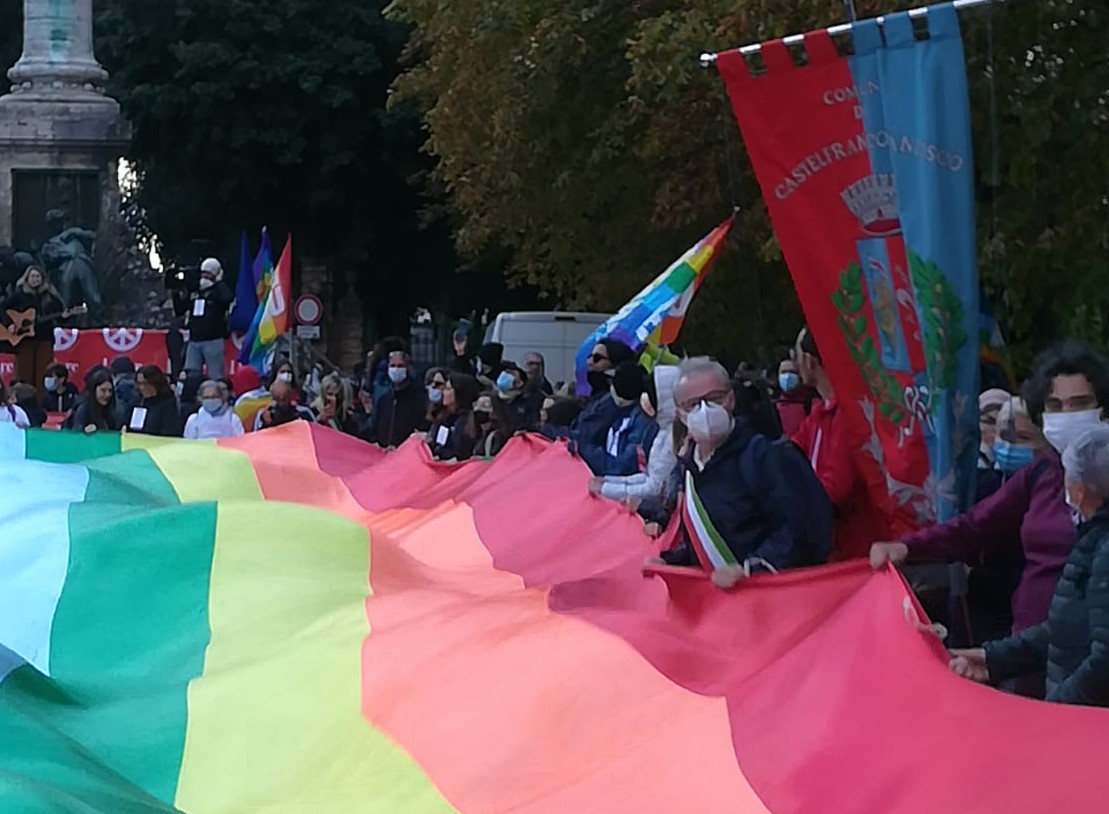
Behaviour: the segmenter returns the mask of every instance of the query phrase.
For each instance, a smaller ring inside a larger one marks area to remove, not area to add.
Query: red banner
[[[55,329],[55,361],[66,364],[72,381],[80,387],[84,372],[97,365],[108,365],[115,356],[126,355],[137,365],[154,364],[167,371],[168,353],[166,345],[167,330],[134,328],[105,328],[88,330],[68,329]],[[226,374],[230,375],[238,369],[238,337],[226,341],[224,354]],[[9,381],[14,369],[14,356],[0,353],[0,375]]]
[[[965,73],[957,16],[949,5],[928,9],[929,40],[918,40],[908,14],[887,15],[881,27],[873,19],[852,25],[852,56],[842,56],[826,32],[805,34],[803,65],[781,40],[762,44],[763,71],[756,71],[739,52],[720,53],[717,60],[802,306],[842,408],[857,433],[858,464],[878,505],[885,503],[895,532],[956,515],[973,490],[976,453],[977,354],[972,338],[977,330],[978,294],[970,133]]]

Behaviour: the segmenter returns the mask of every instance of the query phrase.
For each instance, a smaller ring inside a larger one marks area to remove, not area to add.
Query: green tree
[[[352,270],[355,288],[382,331],[405,331],[415,304],[463,310],[486,303],[466,300],[476,289],[495,301],[488,282],[500,279],[500,268],[478,263],[483,273],[458,276],[450,223],[431,183],[423,181],[435,162],[418,150],[425,136],[419,114],[409,104],[385,105],[410,26],[383,18],[381,0],[270,0],[95,0],[97,56],[111,72],[111,92],[120,102],[135,131],[129,158],[141,178],[135,202],[144,214],[142,228],[160,238],[165,257],[192,254],[194,240],[212,244],[234,264],[241,228],[255,236],[267,224],[278,241],[291,231],[299,255],[327,262],[341,280]],[[11,66],[21,49],[22,2],[0,3],[0,57]]]
[[[382,18],[381,3],[363,0],[336,0],[323,4],[302,0],[162,0],[105,0],[97,4],[97,53],[112,73],[112,86],[135,130],[130,156],[141,176],[138,197],[151,229],[164,241],[169,254],[184,250],[194,238],[212,238],[234,258],[238,231],[269,225],[277,239],[291,231],[300,255],[322,259],[335,270],[356,269],[355,284],[364,301],[389,328],[400,329],[429,282],[452,271],[454,262],[446,228],[421,222],[420,211],[426,203],[410,181],[427,170],[428,162],[419,158],[420,121],[409,106],[384,106],[408,28]]]
[[[555,6],[535,0],[394,0],[389,15],[416,24],[410,52],[413,67],[396,81],[398,96],[422,106],[429,129],[428,149],[440,159],[436,172],[458,214],[458,246],[468,254],[497,243],[511,250],[510,280],[528,280],[563,304],[611,310],[738,204],[743,209],[731,244],[694,305],[684,341],[709,352],[754,355],[790,341],[801,319],[756,183],[716,73],[697,67],[697,54],[833,23],[842,10],[839,0],[678,0],[570,0]],[[1100,316],[1109,293],[1099,279],[1106,260],[1106,89],[1109,85],[1104,46],[1109,37],[1106,12],[1096,0],[1052,0],[968,16],[965,28],[978,160],[983,278],[989,291],[1003,299],[1008,329],[1023,356],[1064,330],[1106,340]],[[909,2],[856,2],[861,16],[907,7]]]

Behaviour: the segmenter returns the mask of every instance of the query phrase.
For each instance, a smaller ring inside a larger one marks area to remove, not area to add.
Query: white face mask
[[[1085,433],[1101,425],[1101,408],[1097,409],[1067,413],[1044,413],[1043,418],[1044,435],[1053,448],[1061,455],[1066,451],[1067,447]]]
[[[692,438],[699,444],[718,444],[729,436],[734,426],[734,418],[725,408],[717,404],[709,402],[702,402],[686,416],[686,425]]]
[[[199,285],[202,290],[206,290],[212,288],[215,284],[214,280],[206,277],[202,277],[199,282]]]

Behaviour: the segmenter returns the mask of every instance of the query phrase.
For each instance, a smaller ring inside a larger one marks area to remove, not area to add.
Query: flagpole
[[[952,6],[957,10],[965,10],[1002,2],[1006,0],[953,0]],[[832,26],[825,29],[829,36],[838,36],[850,33],[853,27],[853,23],[846,23]],[[761,42],[740,47],[737,51],[744,56],[749,56],[760,53],[762,46]],[[706,68],[716,63],[717,53],[701,53],[699,60],[701,67]],[[782,42],[787,46],[799,45],[804,42],[805,34],[793,34],[783,38]],[[927,16],[928,7],[916,7],[908,11],[910,18],[922,18]],[[877,17],[879,24],[884,21],[884,17]]]

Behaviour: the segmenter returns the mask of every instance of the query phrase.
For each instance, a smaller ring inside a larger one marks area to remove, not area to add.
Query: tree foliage
[[[792,339],[801,317],[732,114],[715,71],[699,69],[697,54],[830,24],[843,12],[839,0],[567,0],[556,5],[535,0],[394,0],[388,14],[416,25],[407,57],[410,69],[395,82],[399,97],[423,108],[429,135],[426,148],[438,158],[437,174],[458,214],[457,246],[469,254],[497,244],[511,250],[510,280],[532,282],[562,305],[614,309],[736,205],[742,207],[729,252],[714,270],[692,310],[686,343],[724,356],[758,355]],[[1101,318],[1109,293],[1101,281],[1107,258],[1107,112],[1109,16],[1100,0],[1050,0],[1040,3],[1016,3],[967,17],[964,27],[976,143],[983,278],[988,291],[1001,299],[1010,340],[1025,354],[1067,331],[1103,342],[1109,338]],[[858,0],[859,15],[871,15],[911,4]]]
[[[404,331],[415,305],[445,306],[463,285],[454,278],[456,259],[448,225],[423,179],[433,162],[418,150],[424,138],[420,116],[410,105],[385,105],[410,26],[383,18],[380,0],[94,0],[97,57],[111,71],[110,89],[134,127],[129,157],[139,175],[136,203],[144,210],[146,227],[159,237],[166,258],[193,255],[195,241],[211,242],[232,267],[236,264],[240,229],[256,238],[261,227],[268,224],[278,244],[292,232],[298,255],[328,263],[341,282],[348,274],[382,330]],[[20,30],[3,30],[0,54],[19,54]],[[18,16],[19,1],[0,4]]]

